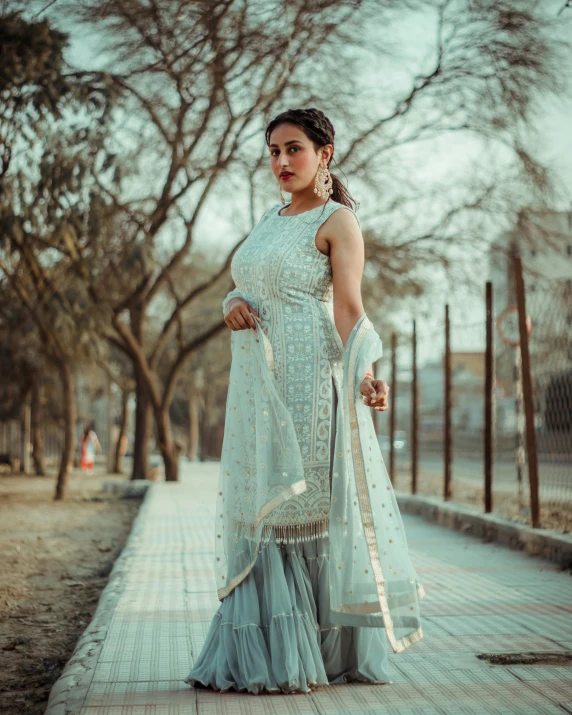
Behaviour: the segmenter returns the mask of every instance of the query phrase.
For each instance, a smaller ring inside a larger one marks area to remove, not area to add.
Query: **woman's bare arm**
[[[349,211],[341,209],[334,212],[325,223],[323,227],[325,236],[330,248],[329,254],[332,268],[334,320],[342,342],[345,345],[354,326],[364,311],[361,294],[361,283],[364,267],[364,241],[356,217]]]
[[[344,347],[357,320],[365,313],[361,295],[361,283],[365,261],[364,241],[357,219],[350,211],[336,210],[323,225],[323,234],[329,245],[329,253],[332,270],[334,321]],[[360,389],[366,399],[366,403],[381,410],[387,409],[386,399],[389,388],[384,380],[363,380]],[[369,365],[368,371],[373,374],[373,366]]]

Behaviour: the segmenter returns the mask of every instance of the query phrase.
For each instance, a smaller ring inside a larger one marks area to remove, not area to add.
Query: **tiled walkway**
[[[184,465],[181,483],[154,483],[139,514],[131,538],[117,565],[95,616],[62,677],[53,689],[48,715],[284,715],[390,713],[401,715],[443,713],[572,713],[572,665],[491,665],[475,657],[477,653],[572,650],[572,576],[549,562],[453,532],[413,516],[403,515],[410,551],[427,595],[421,602],[425,638],[399,655],[390,653],[394,684],[331,686],[307,695],[254,695],[195,690],[182,682],[202,645],[210,620],[218,605],[211,568],[213,541],[214,500],[218,476],[218,464]]]

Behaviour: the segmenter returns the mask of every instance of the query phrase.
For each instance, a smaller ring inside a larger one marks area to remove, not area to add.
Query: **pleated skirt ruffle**
[[[273,540],[263,546],[251,573],[221,603],[211,622],[204,645],[191,671],[184,681],[194,687],[209,687],[221,691],[236,690],[256,694],[264,692],[279,693],[311,692],[316,687],[353,681],[369,683],[390,683],[386,629],[364,627],[334,626],[329,622],[328,557],[329,537],[320,537],[310,541],[294,544],[278,544]]]

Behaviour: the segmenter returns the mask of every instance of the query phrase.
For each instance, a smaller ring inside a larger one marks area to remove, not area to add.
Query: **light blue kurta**
[[[232,263],[232,275],[237,290],[258,312],[272,349],[275,388],[292,416],[304,467],[306,491],[286,502],[272,514],[271,522],[280,527],[305,524],[307,532],[317,535],[326,533],[330,499],[329,475],[333,390],[341,391],[343,347],[333,321],[333,298],[331,265],[329,257],[320,252],[315,245],[315,237],[319,228],[335,210],[352,210],[330,200],[324,205],[295,216],[280,216],[282,205],[277,203],[264,216],[234,256]]]
[[[227,298],[238,294],[256,309],[271,347],[274,386],[292,418],[302,460],[307,489],[284,502],[268,517],[273,537],[261,548],[253,568],[245,579],[224,597],[212,621],[203,648],[185,682],[225,690],[309,692],[313,686],[356,680],[380,683],[390,682],[385,629],[334,625],[329,618],[328,571],[330,567],[328,534],[337,394],[341,394],[343,347],[333,320],[333,300],[331,260],[317,249],[314,241],[319,228],[335,210],[352,210],[330,200],[324,205],[295,216],[280,216],[281,203],[268,210],[236,253],[232,262],[232,275],[237,288]],[[235,435],[225,430],[226,449],[232,449],[237,461],[253,459],[251,444],[233,442]],[[230,400],[227,409],[234,409]]]

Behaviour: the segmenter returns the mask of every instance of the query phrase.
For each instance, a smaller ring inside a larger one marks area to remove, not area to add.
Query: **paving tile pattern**
[[[475,657],[480,652],[565,651],[572,648],[572,575],[550,562],[449,530],[412,515],[403,514],[410,552],[427,594],[421,603],[425,638],[402,653],[390,655],[393,683],[375,686],[360,684],[326,686],[307,695],[254,695],[191,689],[183,681],[203,644],[210,621],[218,605],[211,566],[214,535],[214,509],[218,464],[184,465],[181,483],[155,483],[151,487],[131,535],[123,565],[109,586],[117,594],[103,624],[95,618],[90,627],[98,634],[84,662],[79,656],[69,662],[57,695],[50,703],[46,715],[320,715],[383,713],[406,715],[512,713],[519,714],[572,713],[572,667],[564,665],[492,665]]]

